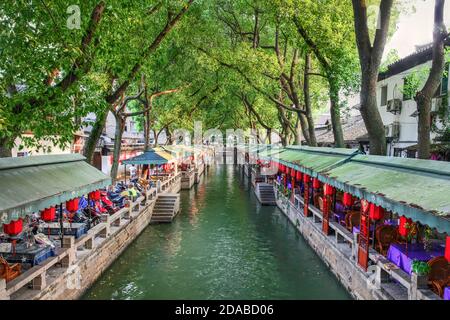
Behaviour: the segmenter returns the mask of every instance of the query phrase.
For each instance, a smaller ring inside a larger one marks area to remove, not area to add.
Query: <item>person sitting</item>
[[[133,184],[129,184],[127,189],[122,192],[121,195],[121,196],[125,197],[130,200],[134,202],[137,199],[138,195],[138,191],[135,189]]]

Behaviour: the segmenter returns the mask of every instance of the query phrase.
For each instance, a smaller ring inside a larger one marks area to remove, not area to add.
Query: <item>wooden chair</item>
[[[8,282],[14,279],[20,275],[21,273],[21,265],[17,263],[15,264],[10,265],[4,258],[0,256],[0,278],[2,278],[6,280],[6,282]]]
[[[428,277],[428,283],[432,291],[441,297],[443,296],[444,288],[450,284],[450,265],[444,256],[439,256],[441,257],[436,257],[428,261],[428,265],[430,266],[430,271]]]
[[[353,228],[354,226],[358,226],[360,223],[360,212],[356,211],[349,211],[345,217],[346,228],[351,232],[353,232]]]
[[[381,225],[376,228],[375,234],[378,252],[385,256],[387,255],[387,252],[391,243],[396,242],[397,236],[397,232],[398,232],[396,227],[388,225]]]

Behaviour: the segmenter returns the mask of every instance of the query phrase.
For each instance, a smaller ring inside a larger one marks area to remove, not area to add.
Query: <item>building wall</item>
[[[389,144],[387,150],[387,155],[394,156],[394,148],[401,148],[402,149],[417,144],[418,118],[410,115],[417,111],[417,103],[412,99],[403,101],[403,94],[404,78],[408,75],[415,71],[431,67],[431,61],[428,62],[417,66],[378,82],[377,87],[377,99],[378,107],[384,125],[387,126],[392,124],[395,122],[399,122],[400,126],[400,133],[399,137],[396,141]],[[382,87],[386,85],[388,86],[387,93],[387,101],[395,98],[402,100],[402,106],[401,113],[395,114],[387,112],[387,106],[381,106]],[[359,93],[348,98],[347,102],[350,107],[360,103]],[[438,128],[442,128],[442,124],[438,120],[436,124]],[[437,135],[432,131],[430,138],[434,139]],[[450,91],[450,83],[449,81],[447,90]],[[405,152],[402,156],[406,156]]]
[[[398,140],[388,145],[388,155],[394,155],[394,148],[403,148],[417,144],[418,136],[418,117],[410,117],[417,109],[417,103],[412,99],[403,101],[403,94],[404,78],[414,72],[420,70],[431,67],[431,61],[428,62],[415,67],[378,82],[377,89],[377,101],[379,109],[384,125],[389,125],[395,122],[399,122],[400,126],[400,134]],[[381,106],[382,87],[387,85],[387,100],[398,99],[402,100],[402,104],[401,113],[395,114],[387,111],[387,106]],[[433,131],[430,138],[433,139],[437,136]],[[438,122],[437,122],[438,129],[442,125]]]

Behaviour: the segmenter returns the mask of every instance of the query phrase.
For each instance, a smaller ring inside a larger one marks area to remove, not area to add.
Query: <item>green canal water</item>
[[[277,207],[261,206],[257,201],[248,181],[237,168],[231,165],[219,165],[210,167],[201,182],[191,190],[181,192],[181,212],[171,224],[149,225],[86,293],[83,299],[350,299],[349,295],[306,242]]]

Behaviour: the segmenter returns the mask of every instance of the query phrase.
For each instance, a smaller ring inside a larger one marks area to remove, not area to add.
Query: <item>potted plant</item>
[[[425,288],[427,287],[428,283],[428,275],[431,269],[427,262],[421,261],[414,259],[411,265],[412,272],[411,279],[413,286],[414,287],[418,289]]]
[[[412,271],[419,276],[427,276],[431,269],[427,262],[422,261],[415,259],[414,259],[411,265]]]

